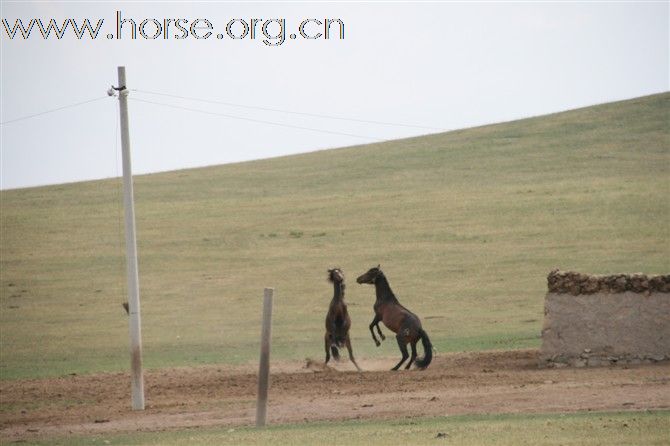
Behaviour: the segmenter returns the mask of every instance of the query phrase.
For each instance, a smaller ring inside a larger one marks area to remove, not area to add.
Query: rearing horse
[[[360,373],[361,370],[354,358],[349,334],[349,330],[351,326],[351,321],[344,298],[344,275],[341,269],[335,268],[328,270],[328,279],[334,286],[334,295],[331,301],[325,322],[326,329],[325,338],[325,347],[326,357],[325,364],[329,363],[331,350],[335,359],[339,361],[339,354],[338,347],[346,346],[351,361]]]
[[[374,306],[375,316],[369,327],[375,344],[379,346],[380,342],[376,337],[374,331],[375,325],[382,340],[386,339],[379,326],[379,322],[383,321],[384,325],[395,333],[402,356],[400,361],[392,370],[396,370],[410,357],[405,369],[409,369],[416,358],[416,364],[419,369],[425,369],[432,362],[432,345],[427,334],[422,328],[420,320],[416,315],[401,305],[391,289],[387,279],[378,265],[357,278],[358,284],[375,284],[376,300]],[[424,358],[417,359],[416,343],[421,339],[424,350]],[[407,343],[411,343],[411,358],[407,350]]]

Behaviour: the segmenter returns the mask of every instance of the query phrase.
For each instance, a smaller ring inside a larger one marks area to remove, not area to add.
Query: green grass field
[[[352,421],[337,423],[330,422],[275,426],[260,430],[252,428],[226,428],[173,431],[154,433],[142,433],[72,437],[32,443],[38,445],[159,445],[163,446],[180,445],[301,445],[322,444],[351,446],[376,444],[383,445],[457,445],[461,446],[490,444],[515,446],[558,445],[619,445],[623,446],[642,445],[646,446],[667,445],[670,428],[670,413],[666,411],[650,412],[598,413],[518,415],[476,415],[390,421]]]
[[[327,267],[342,266],[348,278],[347,298],[353,321],[352,340],[358,358],[397,355],[396,346],[388,343],[376,350],[366,327],[372,318],[373,288],[356,284],[354,277],[380,262],[401,302],[420,315],[438,351],[520,348],[538,346],[547,274],[553,267],[593,273],[637,272],[668,273],[670,264],[670,93],[656,95],[524,120],[389,142],[237,164],[135,177],[135,188],[145,366],[150,368],[217,363],[237,363],[257,360],[263,286],[276,287],[272,353],[275,360],[322,356],[323,319],[333,291],[325,279]],[[128,320],[120,304],[125,301],[125,269],[121,182],[116,179],[1,192],[0,378],[11,379],[128,370]]]

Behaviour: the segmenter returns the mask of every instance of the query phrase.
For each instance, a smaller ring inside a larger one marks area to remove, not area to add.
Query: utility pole
[[[122,150],[124,190],[124,202],[127,272],[128,304],[131,352],[131,376],[132,406],[133,410],[144,410],[145,406],[142,363],[141,322],[140,311],[139,282],[136,241],[132,175],[131,166],[127,97],[129,93],[126,83],[125,66],[118,66],[118,87],[112,89],[119,91],[119,101],[120,123]]]

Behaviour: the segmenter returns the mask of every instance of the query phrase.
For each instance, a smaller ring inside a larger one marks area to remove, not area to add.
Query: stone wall
[[[545,316],[542,332],[541,365],[550,366],[572,365],[577,366],[593,366],[614,363],[635,363],[670,360],[670,275],[649,276],[642,274],[622,274],[606,276],[597,276],[554,270],[548,276],[548,292],[545,299]]]

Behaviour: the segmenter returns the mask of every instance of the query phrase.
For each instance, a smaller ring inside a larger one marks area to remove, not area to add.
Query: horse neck
[[[344,297],[344,283],[335,281],[333,282],[334,288],[334,292],[333,301],[342,301]]]
[[[388,301],[397,303],[398,301],[391,289],[389,284],[384,275],[379,275],[375,281],[376,297],[378,301],[388,302]]]

